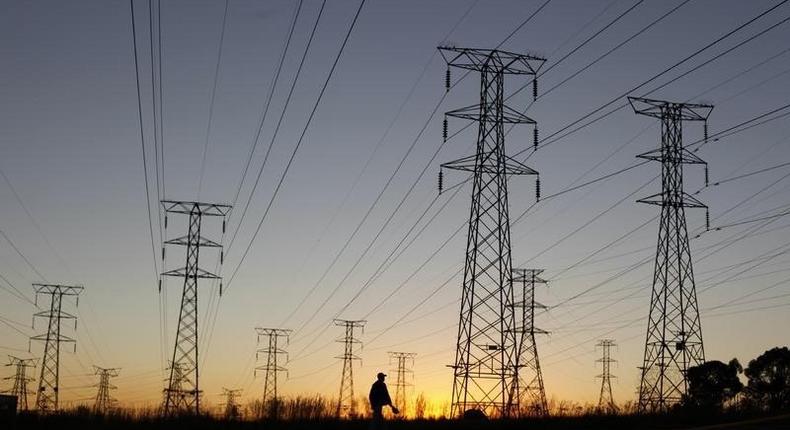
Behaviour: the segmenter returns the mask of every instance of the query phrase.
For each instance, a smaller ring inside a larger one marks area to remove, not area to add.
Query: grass
[[[49,415],[40,415],[33,413],[24,413],[0,423],[3,429],[65,429],[76,428],[89,430],[102,428],[148,430],[187,428],[192,430],[235,429],[243,430],[266,429],[320,429],[369,430],[370,422],[366,419],[340,420],[324,417],[291,419],[278,421],[262,420],[228,420],[210,416],[171,418],[161,418],[154,415],[124,410],[106,415],[95,415],[82,408]],[[648,416],[644,415],[583,415],[568,417],[530,418],[515,420],[495,420],[479,422],[443,419],[428,419],[388,420],[387,430],[427,429],[432,430],[459,429],[490,429],[494,430],[537,429],[548,430],[605,429],[609,430],[628,429],[676,429],[691,428],[755,419],[754,415],[739,413],[713,416],[678,414]],[[757,426],[748,428],[788,428],[790,418],[786,417],[776,427]]]

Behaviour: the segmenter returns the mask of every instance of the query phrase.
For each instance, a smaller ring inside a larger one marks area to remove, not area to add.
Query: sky
[[[246,177],[242,178],[297,5],[294,0],[229,0],[223,31],[224,0],[152,2],[153,26],[147,1],[134,0],[142,122],[140,127],[130,4],[124,1],[10,1],[0,5],[0,171],[0,229],[9,239],[0,241],[0,354],[39,358],[42,345],[26,339],[45,330],[43,320],[31,327],[34,281],[85,285],[79,301],[65,304],[78,318],[77,329],[63,327],[77,342],[76,354],[65,345],[61,365],[61,400],[67,404],[89,402],[95,394],[92,365],[121,368],[113,395],[126,405],[154,405],[161,401],[166,357],[172,354],[181,284],[172,278],[157,291],[161,240],[159,199],[236,203],[225,234],[224,295],[209,283],[200,286],[201,386],[209,403],[219,404],[223,387],[243,389],[242,401],[261,397],[264,378],[255,376],[256,327],[292,328],[283,394],[337,394],[340,376],[341,331],[331,319],[366,319],[355,383],[361,393],[379,370],[391,371],[387,351],[416,352],[412,390],[440,403],[449,399],[461,287],[470,187],[437,195],[436,178],[440,164],[472,153],[477,131],[460,120],[450,120],[451,139],[442,143],[442,112],[477,103],[479,80],[453,70],[454,88],[445,96],[445,66],[435,47],[442,45],[503,49],[547,58],[538,82],[540,97],[527,111],[545,138],[612,100],[609,110],[623,105],[627,95],[714,104],[708,127],[712,135],[785,105],[790,97],[789,5],[783,5],[704,50],[697,52],[780,1],[699,0],[658,2],[625,0],[551,1],[522,26],[545,1],[472,0],[366,1],[290,166],[285,170],[359,5],[358,1],[327,1],[279,127],[278,122],[322,2],[304,0]],[[548,309],[537,314],[536,325],[550,333],[537,340],[548,398],[596,403],[600,388],[597,340],[615,339],[614,396],[617,402],[633,401],[639,381],[655,249],[658,208],[634,202],[660,190],[658,164],[649,163],[534,204],[534,178],[516,176],[509,181],[513,266],[544,269],[549,283],[535,294]],[[706,358],[747,362],[772,346],[787,345],[788,295],[787,218],[752,221],[788,210],[788,166],[759,172],[790,161],[790,123],[782,117],[705,144],[697,154],[709,163],[710,187],[705,187],[702,167],[686,168],[685,189],[710,206],[712,231],[705,233],[705,210],[687,211]],[[636,164],[636,156],[660,145],[658,122],[623,108],[538,150],[525,163],[539,172],[544,197]],[[509,155],[531,147],[532,128],[521,125],[506,136]],[[171,215],[165,237],[183,235],[187,220]],[[687,143],[702,138],[702,125],[694,122],[683,126]],[[201,252],[201,266],[211,272],[218,266],[217,252]],[[182,250],[169,249],[164,271],[182,265]],[[505,78],[507,95],[529,82],[523,75]],[[204,235],[220,240],[220,221],[206,219]],[[530,105],[531,90],[507,100],[516,109]],[[447,187],[463,182],[464,173],[447,172]],[[271,142],[271,150],[254,193],[253,185]],[[641,30],[676,6],[680,6],[656,24]]]

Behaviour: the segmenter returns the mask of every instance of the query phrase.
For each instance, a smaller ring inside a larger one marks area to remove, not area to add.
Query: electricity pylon
[[[59,390],[60,348],[61,343],[72,343],[76,353],[76,340],[61,334],[61,321],[69,319],[74,320],[74,327],[76,331],[77,317],[62,310],[63,297],[75,297],[78,305],[78,296],[83,290],[83,286],[74,286],[54,284],[40,284],[34,283],[35,293],[35,303],[37,307],[39,295],[49,295],[49,309],[34,314],[33,322],[38,317],[47,318],[48,324],[47,333],[30,337],[31,341],[44,341],[44,350],[36,401],[36,408],[42,412],[51,412],[58,410]]]
[[[514,109],[504,105],[504,75],[509,74],[535,76],[545,59],[497,50],[440,47],[439,49],[449,68],[453,67],[480,72],[480,104],[447,112],[446,116],[479,121],[476,154],[443,164],[441,168],[465,171],[473,173],[471,203],[455,361],[453,365],[452,415],[458,416],[468,409],[478,409],[488,415],[509,416],[508,402],[516,370],[517,341],[515,331],[514,302],[511,274],[512,264],[507,182],[508,175],[538,175],[536,171],[505,155],[504,124],[537,124],[532,119]],[[445,118],[445,140],[447,135]]]
[[[182,201],[161,201],[165,217],[165,230],[167,226],[168,214],[180,214],[189,215],[187,234],[164,242],[162,250],[163,265],[164,267],[165,245],[186,246],[186,263],[184,267],[163,272],[162,276],[180,277],[184,279],[178,325],[172,359],[170,363],[170,374],[167,387],[164,391],[163,413],[168,414],[188,413],[200,414],[200,402],[198,346],[198,279],[220,280],[220,277],[199,267],[199,254],[201,248],[222,248],[222,245],[202,236],[202,218],[208,216],[223,217],[222,228],[224,235],[225,225],[225,218],[231,210],[231,206],[218,204]],[[220,249],[220,264],[224,255]],[[222,283],[218,291],[222,294]],[[159,287],[161,293],[161,277]]]
[[[272,407],[271,411],[274,419],[278,417],[278,373],[287,372],[287,368],[280,364],[279,356],[284,356],[287,363],[287,351],[282,347],[281,338],[288,344],[291,330],[287,329],[273,328],[261,328],[259,327],[255,329],[257,333],[257,342],[260,346],[262,336],[267,337],[266,347],[258,349],[256,353],[256,361],[260,353],[266,354],[266,365],[255,367],[255,375],[259,370],[265,372],[264,388],[262,401],[264,406],[271,403]]]
[[[355,354],[354,349],[355,345],[359,345],[361,350],[362,342],[354,336],[354,329],[357,328],[364,330],[365,320],[346,320],[336,319],[333,321],[336,326],[344,327],[344,337],[336,341],[344,344],[344,352],[342,356],[335,357],[343,360],[343,368],[340,385],[339,397],[336,412],[336,417],[347,417],[355,415],[355,405],[353,375],[353,362],[357,360],[361,361],[361,357]]]
[[[704,351],[685,212],[685,208],[706,208],[706,224],[710,224],[706,205],[684,191],[683,184],[683,164],[699,164],[707,167],[707,163],[683,146],[682,125],[684,121],[706,121],[713,107],[709,105],[678,103],[650,99],[629,97],[629,102],[636,113],[660,119],[662,141],[659,149],[642,154],[637,157],[662,162],[662,192],[640,200],[638,202],[661,206],[661,216],[643,364],[641,368],[641,378],[638,409],[642,412],[666,411],[668,407],[678,403],[687,391],[687,368],[704,363]]]
[[[546,309],[545,305],[535,301],[535,288],[537,284],[546,284],[545,280],[538,276],[544,271],[540,269],[513,269],[512,283],[521,285],[521,300],[515,301],[514,307],[521,308],[520,320],[516,325],[517,340],[516,371],[511,389],[512,393],[510,403],[511,408],[520,415],[548,416],[548,407],[536,343],[535,334],[548,334],[548,332],[535,327],[535,309]]]
[[[222,395],[225,396],[225,403],[221,405],[224,406],[224,415],[227,420],[236,419],[240,417],[240,410],[238,402],[238,398],[241,397],[242,389],[231,389],[223,388],[223,392]]]
[[[396,375],[394,387],[395,389],[394,404],[404,415],[408,404],[406,394],[406,388],[414,385],[406,379],[413,378],[413,370],[408,365],[410,362],[413,367],[416,353],[406,352],[388,352],[391,365],[393,360],[397,362]]]
[[[98,389],[94,404],[94,413],[99,414],[103,414],[107,412],[115,406],[117,402],[115,399],[110,396],[110,391],[118,388],[110,383],[110,378],[119,376],[120,368],[102,368],[94,365],[94,374],[99,376],[99,382],[96,386]]]
[[[18,397],[17,408],[20,412],[29,410],[28,395],[32,393],[28,388],[28,383],[34,379],[27,376],[27,368],[35,368],[37,360],[32,358],[24,359],[9,355],[9,363],[5,366],[15,366],[15,371],[14,376],[4,378],[4,380],[13,380],[13,385],[11,389],[2,392]]]
[[[617,361],[611,358],[611,347],[617,344],[611,339],[603,339],[598,342],[596,346],[602,348],[602,358],[595,361],[602,364],[602,373],[596,376],[602,380],[602,382],[597,409],[601,412],[615,414],[618,410],[613,398],[611,384],[611,379],[616,377],[610,373],[610,364]]]

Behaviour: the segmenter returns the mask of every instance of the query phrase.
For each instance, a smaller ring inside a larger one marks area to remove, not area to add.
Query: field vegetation
[[[573,429],[649,429],[717,428],[718,424],[746,422],[720,427],[734,429],[790,429],[790,349],[783,347],[769,350],[749,362],[745,368],[735,359],[728,362],[710,361],[689,369],[688,376],[689,385],[688,394],[680,404],[663,414],[638,414],[634,402],[620,405],[617,411],[606,413],[595,406],[551,400],[549,417],[524,417],[516,419],[486,419],[468,420],[448,418],[449,405],[432,403],[421,394],[402,408],[405,413],[398,416],[388,415],[387,429],[543,429],[550,430]],[[206,407],[206,413],[196,416],[163,417],[156,408],[115,408],[105,413],[99,413],[86,406],[77,406],[52,414],[39,414],[35,412],[23,412],[17,415],[0,418],[0,429],[96,429],[100,428],[153,430],[178,428],[203,429],[370,429],[370,421],[364,397],[357,400],[357,415],[341,419],[336,418],[337,403],[332,399],[319,396],[298,396],[285,398],[265,404],[257,400],[234,407]]]

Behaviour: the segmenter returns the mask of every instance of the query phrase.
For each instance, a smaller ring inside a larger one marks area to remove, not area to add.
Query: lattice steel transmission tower
[[[548,416],[548,407],[536,343],[535,334],[548,334],[548,332],[535,327],[535,309],[546,309],[547,307],[535,300],[535,288],[537,284],[546,284],[545,280],[538,276],[544,271],[540,269],[513,269],[512,283],[521,285],[520,300],[514,301],[514,307],[522,309],[516,326],[517,340],[516,372],[511,390],[510,407],[520,415]]]
[[[238,400],[241,397],[242,389],[231,389],[223,388],[223,392],[222,394],[225,398],[225,403],[221,405],[224,406],[224,415],[226,419],[236,419],[240,417],[240,410]]]
[[[28,394],[33,394],[28,388],[28,383],[34,379],[27,376],[27,368],[35,368],[37,360],[32,358],[24,359],[9,355],[9,362],[6,366],[13,366],[15,369],[14,376],[4,378],[4,380],[13,380],[12,388],[3,392],[17,397],[17,408],[20,412],[29,410]]]
[[[61,321],[66,320],[74,320],[74,330],[77,326],[77,317],[62,310],[63,301],[64,297],[75,297],[75,305],[78,305],[78,296],[83,291],[83,286],[74,286],[54,284],[40,284],[34,283],[35,293],[35,303],[37,307],[39,295],[49,295],[49,309],[34,314],[33,322],[38,317],[47,318],[48,326],[46,334],[36,335],[29,339],[44,342],[44,350],[36,401],[36,408],[42,412],[49,412],[58,410],[59,390],[60,348],[61,343],[72,343],[76,353],[76,340],[61,334]]]
[[[354,396],[353,371],[353,365],[354,361],[361,361],[361,357],[355,354],[354,349],[357,344],[361,348],[362,343],[354,334],[354,330],[358,328],[364,331],[365,320],[348,320],[336,319],[333,321],[336,326],[344,327],[344,337],[336,341],[344,344],[344,352],[342,356],[335,357],[343,360],[343,367],[340,385],[339,397],[336,412],[337,417],[344,417],[354,416],[356,409],[356,404]]]
[[[257,333],[257,342],[260,346],[262,335],[266,338],[266,346],[257,350],[256,355],[256,361],[261,353],[266,354],[266,364],[255,368],[255,375],[259,371],[263,371],[265,375],[263,397],[262,399],[264,406],[271,402],[274,405],[273,412],[276,418],[277,415],[278,395],[278,373],[287,372],[287,368],[281,365],[280,356],[285,356],[285,362],[287,362],[287,351],[282,347],[283,342],[279,341],[282,339],[287,346],[291,331],[290,329],[272,328],[261,328],[259,327],[255,329]]]
[[[709,105],[680,103],[629,97],[629,102],[636,113],[656,118],[661,121],[661,148],[642,154],[637,157],[662,162],[662,192],[640,200],[638,202],[661,206],[661,214],[650,308],[641,378],[638,409],[643,412],[664,411],[670,406],[678,403],[687,390],[687,368],[704,363],[704,351],[685,212],[685,208],[705,208],[708,225],[707,206],[684,191],[683,182],[683,164],[704,164],[707,178],[707,163],[684,147],[682,139],[682,125],[684,121],[700,121],[705,123],[705,134],[707,139],[707,119],[713,107]]]
[[[613,398],[611,384],[611,379],[617,377],[612,375],[610,370],[611,364],[617,362],[611,356],[611,348],[616,345],[615,341],[611,339],[603,339],[598,342],[596,346],[602,348],[602,358],[595,361],[602,364],[602,373],[596,376],[602,380],[601,389],[597,408],[599,412],[610,413],[616,413],[618,410]]]
[[[390,359],[390,365],[394,360],[397,364],[395,382],[394,387],[395,389],[394,404],[404,415],[408,404],[406,393],[406,388],[414,385],[406,379],[413,378],[413,370],[408,366],[409,362],[413,367],[416,353],[406,352],[388,352]]]
[[[161,201],[165,217],[165,230],[169,214],[179,214],[188,215],[188,234],[165,241],[162,248],[163,268],[165,263],[165,245],[186,246],[186,263],[184,267],[163,272],[162,276],[180,277],[184,279],[178,325],[173,353],[169,368],[170,374],[167,387],[164,391],[163,414],[189,413],[200,414],[199,364],[198,355],[198,279],[220,280],[220,277],[199,267],[199,256],[201,248],[220,248],[220,265],[224,258],[221,244],[201,236],[203,227],[202,222],[203,217],[223,217],[222,230],[224,235],[226,217],[232,208],[228,205],[185,201]],[[218,292],[222,293],[222,281]],[[161,293],[161,277],[159,287]]]
[[[103,414],[109,411],[117,404],[117,400],[110,396],[110,391],[118,388],[114,385],[110,384],[110,378],[119,376],[120,370],[119,368],[102,368],[94,365],[94,374],[99,376],[99,382],[96,386],[98,389],[94,404],[94,413],[99,414]]]
[[[506,416],[510,413],[508,405],[516,370],[517,341],[515,332],[514,301],[511,274],[512,265],[507,183],[507,175],[538,175],[536,171],[505,155],[504,124],[536,124],[534,120],[504,104],[504,76],[508,74],[526,75],[534,77],[545,59],[497,50],[439,47],[440,51],[448,66],[448,72],[453,67],[480,72],[480,103],[448,112],[446,116],[479,121],[476,154],[443,164],[441,168],[465,171],[473,173],[471,204],[455,362],[453,366],[452,415],[458,416],[468,409],[480,409],[488,415]],[[444,137],[447,138],[447,123],[445,118]]]

